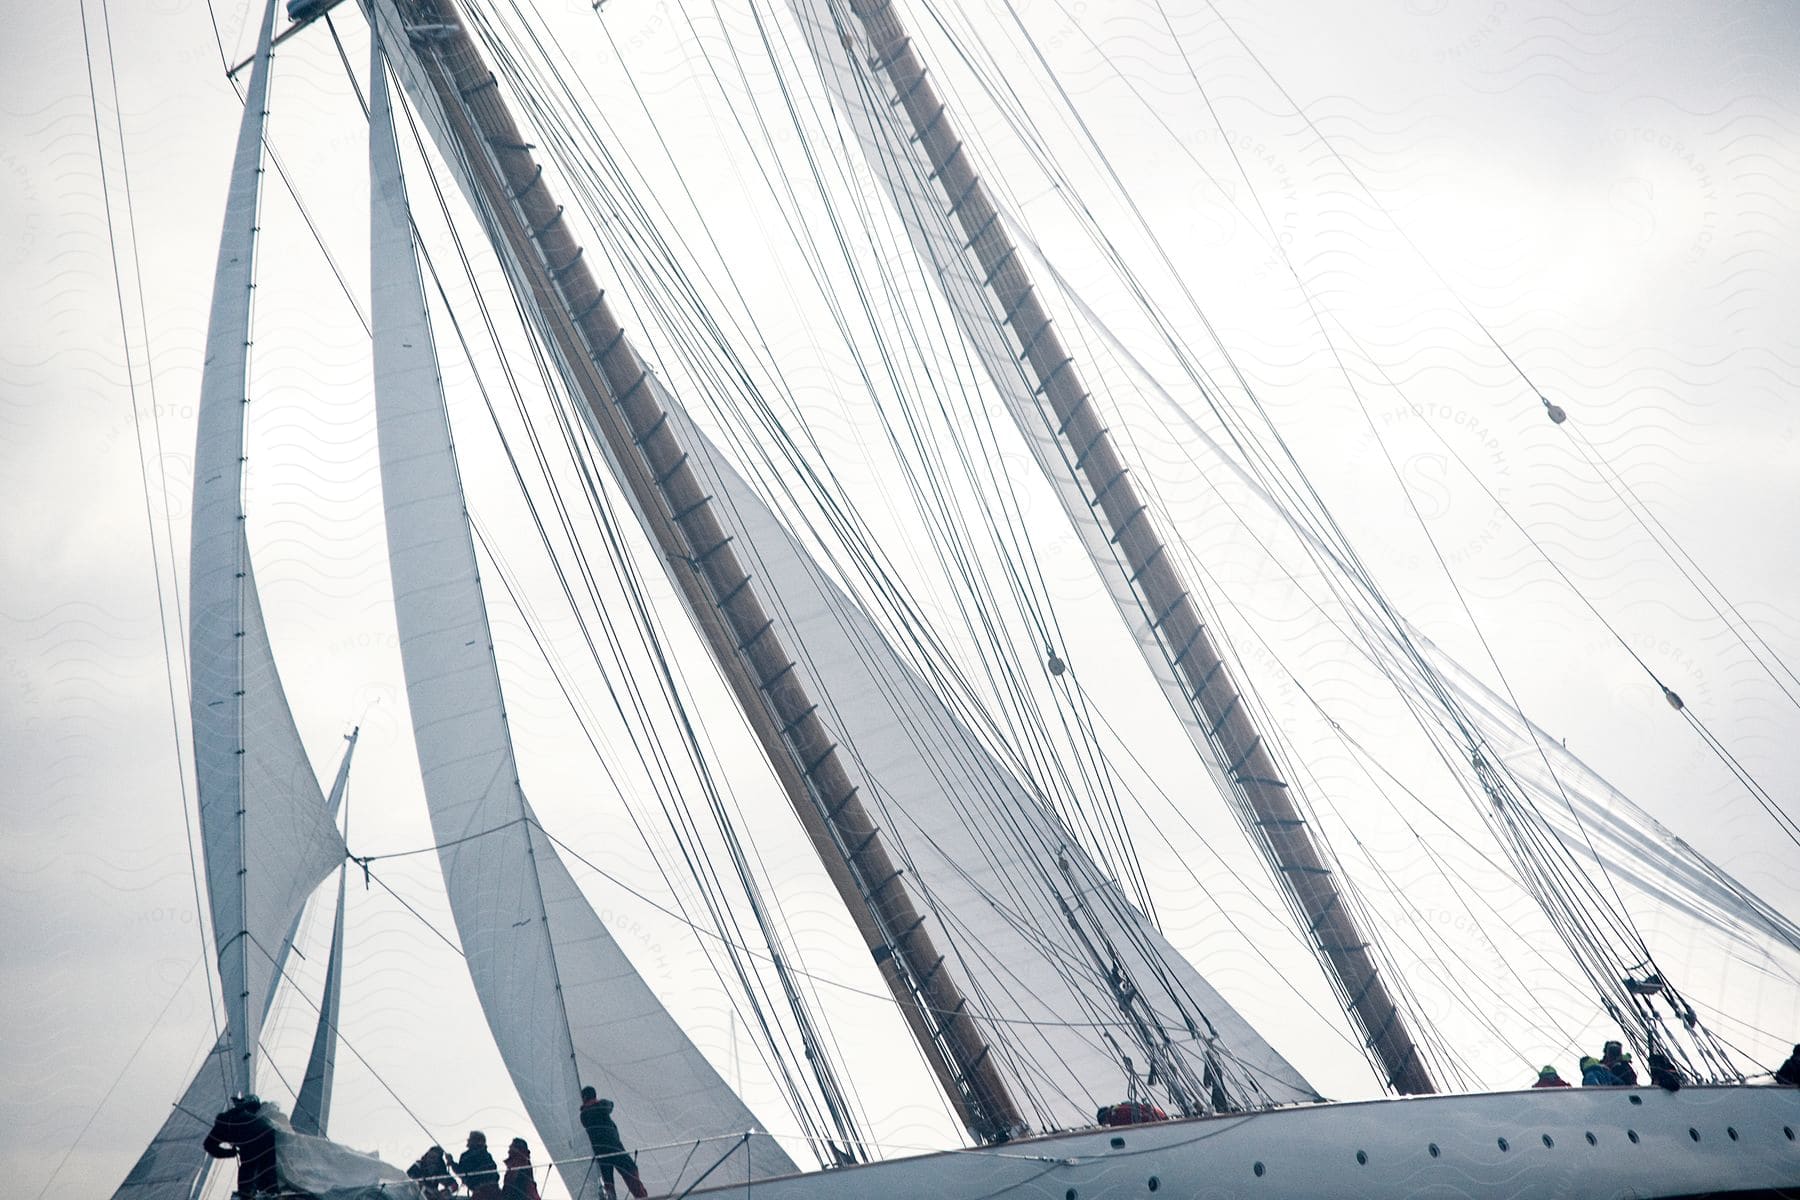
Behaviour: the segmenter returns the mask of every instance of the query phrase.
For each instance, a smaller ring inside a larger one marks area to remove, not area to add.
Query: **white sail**
[[[1072,937],[1058,898],[1085,905],[1169,1037],[1192,1052],[1215,1051],[1239,1084],[1254,1085],[1277,1102],[1315,1099],[1315,1090],[1168,943],[1041,802],[992,756],[920,676],[903,662],[865,612],[837,586],[661,386],[658,400],[670,414],[758,581],[775,605],[825,722],[869,789],[871,810],[898,851],[910,881],[939,916],[938,949],[954,959],[979,1016],[1025,1053],[1008,1069],[1049,1125],[1067,1127],[1090,1123],[1096,1107],[1130,1093],[1118,1051],[1133,1055],[1137,1037],[1107,990],[1107,968]],[[1138,1081],[1149,1064],[1137,1054]]]
[[[251,1091],[253,1058],[275,973],[275,955],[308,894],[345,854],[286,702],[266,633],[248,554],[241,503],[249,316],[269,55],[275,3],[266,6],[237,148],[218,259],[198,417],[190,569],[191,709],[196,781],[212,922],[232,1053],[227,1083],[232,1092]]]
[[[579,1088],[587,1083],[615,1101],[628,1140],[661,1148],[640,1153],[641,1168],[659,1189],[678,1190],[760,1125],[647,987],[590,906],[536,822],[520,789],[414,252],[385,79],[377,63],[371,88],[372,244],[377,423],[396,614],[417,752],[453,915],[471,975],[502,1057],[549,1156],[560,1162],[571,1191],[590,1196],[599,1183],[583,1169],[591,1150],[579,1121]],[[763,1177],[795,1170],[790,1158],[771,1138],[759,1135],[734,1151],[723,1178]]]
[[[330,949],[314,1040],[291,1119],[295,1130],[315,1136],[324,1136],[328,1128],[329,1112],[334,1075],[338,1025],[340,1010],[345,908],[345,869],[340,867]]]
[[[341,1002],[347,863],[340,864],[332,937],[313,1044],[291,1119],[293,1127],[303,1133],[322,1137],[327,1132],[338,1039],[337,1033]],[[349,770],[359,732],[352,730],[328,802],[329,811],[335,816],[341,809],[347,790]]]
[[[220,1036],[160,1128],[113,1195],[113,1200],[185,1200],[198,1192],[213,1161],[201,1147],[214,1115],[229,1103],[229,1038]],[[356,736],[353,731],[326,804],[328,815],[335,819],[347,789],[348,774]],[[275,956],[275,978],[282,979],[304,916],[297,913]],[[333,953],[341,942],[343,895],[341,878]],[[336,1009],[332,1007],[331,1040],[324,1051],[328,1057],[335,1051]],[[277,993],[271,989],[262,1016],[265,1020]],[[314,1058],[319,1058],[320,1048],[315,1043]]]

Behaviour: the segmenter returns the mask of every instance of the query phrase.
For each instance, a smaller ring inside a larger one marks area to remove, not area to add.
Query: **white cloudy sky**
[[[143,289],[122,335],[77,6],[10,4],[0,45],[0,504],[0,751],[7,819],[0,892],[0,1172],[28,1193],[106,1194],[140,1149],[211,1035],[165,677],[153,554],[166,486],[178,545],[210,272],[237,109],[199,0],[145,0],[111,12],[112,55],[95,45],[113,222],[126,220],[109,64],[115,68]],[[1279,79],[1319,122],[1462,296],[1486,319],[1789,664],[1800,662],[1800,146],[1800,20],[1782,4],[1552,4],[1465,0],[1389,0],[1348,8],[1287,2],[1224,8]],[[1195,6],[1170,5],[1201,59],[1225,64],[1209,87],[1298,269],[1409,387],[1437,427],[1664,677],[1794,813],[1800,713],[1747,659],[1498,367],[1463,318]],[[384,852],[426,845],[379,565],[361,334],[283,199],[268,208],[271,275],[259,297],[258,343],[267,340],[252,470],[268,482],[257,550],[275,636],[314,763],[328,772],[345,727],[364,723],[358,849]],[[1374,403],[1415,489],[1537,719],[1690,841],[1793,914],[1795,849],[1686,735],[1611,639],[1580,613],[1389,396]],[[1419,551],[1352,474],[1374,446],[1314,391],[1320,348],[1272,317],[1300,317],[1237,185],[1230,205],[1167,152],[1104,73],[1073,76],[1217,317],[1377,568],[1459,649],[1468,637],[1414,561]],[[422,1137],[375,1073],[443,1139],[472,1124],[512,1130],[520,1121],[456,959],[378,891],[358,892],[346,1036],[375,1063],[341,1068],[342,1136],[405,1162]],[[328,44],[314,31],[276,82],[274,140],[349,277],[362,270],[361,136]],[[1074,63],[1090,38],[1170,102],[1161,114],[1213,169],[1229,174],[1223,143],[1175,80],[1178,64],[1135,7],[1045,2],[1025,7],[1052,52]],[[659,122],[700,139],[720,121],[701,99],[682,6],[607,0],[603,30],[643,59]],[[600,891],[595,898],[653,983],[679,996],[709,994],[679,932]],[[1340,1049],[1278,1027],[1270,1035],[1330,1093],[1368,1089]],[[897,1087],[871,1102],[896,1145],[942,1135],[938,1107]],[[635,853],[599,809],[566,813],[571,835],[629,875]],[[390,884],[446,928],[429,855],[394,862]],[[1757,1020],[1794,1021],[1800,1006],[1778,988],[1747,998]],[[537,796],[592,773],[580,757],[539,768]],[[602,56],[586,3],[573,3],[571,54]],[[708,1046],[736,1071],[721,1014],[695,1001]],[[232,55],[246,53],[245,8],[224,2],[218,13]],[[279,1016],[270,1040],[291,1051],[308,1036],[300,1010]],[[823,940],[837,929],[819,892],[794,898]],[[527,690],[514,704],[560,732],[552,696]],[[155,473],[148,522],[139,461]]]

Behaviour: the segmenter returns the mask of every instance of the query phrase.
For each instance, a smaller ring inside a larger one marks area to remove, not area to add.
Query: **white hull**
[[[1053,1200],[1142,1200],[1153,1194],[1175,1198],[1427,1197],[1585,1200],[1800,1193],[1800,1089],[1765,1087],[1690,1087],[1672,1095],[1655,1088],[1541,1090],[1330,1104],[1035,1138],[996,1148],[932,1155],[744,1185],[742,1180],[692,1194],[753,1195],[759,1200],[970,1200],[999,1196]]]

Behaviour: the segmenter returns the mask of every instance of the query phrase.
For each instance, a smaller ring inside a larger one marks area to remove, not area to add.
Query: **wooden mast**
[[[671,423],[652,392],[647,371],[603,294],[479,50],[450,0],[391,0],[409,30],[411,52],[433,91],[495,239],[565,366],[568,382],[588,410],[673,576],[822,861],[947,1096],[972,1136],[983,1143],[1004,1140],[1028,1131],[948,962],[935,948],[931,934],[839,754],[752,579],[743,566]]]
[[[1083,474],[1092,506],[1100,511],[1168,657],[1206,723],[1217,760],[1248,803],[1276,863],[1278,876],[1304,916],[1310,935],[1395,1091],[1422,1095],[1436,1090],[1351,913],[1345,907],[1329,866],[1256,729],[1204,624],[1081,381],[1077,366],[1045,313],[1023,262],[894,8],[893,0],[848,0],[873,52],[869,67],[885,73],[946,202],[1006,323],[1072,461]]]

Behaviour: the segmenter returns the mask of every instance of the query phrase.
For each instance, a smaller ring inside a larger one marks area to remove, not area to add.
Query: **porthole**
[[[1366,1151],[1359,1149],[1356,1153],[1356,1161],[1361,1165],[1366,1165],[1368,1158]]]
[[[1147,1182],[1147,1187],[1149,1191],[1156,1192],[1160,1187],[1160,1179],[1156,1176],[1150,1176]]]
[[[1509,1145],[1508,1141],[1504,1136],[1497,1139],[1498,1147],[1501,1152],[1505,1152],[1509,1150]]]
[[[1124,1149],[1126,1144],[1124,1137],[1115,1136],[1110,1139],[1110,1144],[1113,1149]]]
[[[1590,1146],[1597,1145],[1597,1139],[1595,1134],[1590,1131],[1585,1133],[1585,1139]]]
[[[1731,1127],[1727,1126],[1727,1132],[1728,1138],[1733,1141],[1739,1140],[1739,1134],[1735,1127]]]
[[[1546,1134],[1541,1137],[1543,1145],[1547,1148],[1554,1148],[1554,1142],[1551,1136]]]
[[[1428,1144],[1428,1152],[1432,1158],[1436,1158],[1440,1156],[1440,1147],[1435,1143]]]
[[[1788,1140],[1793,1141],[1797,1138],[1794,1129],[1790,1126],[1785,1126],[1784,1124],[1783,1129],[1785,1135]]]
[[[1697,1128],[1690,1127],[1688,1132],[1692,1141],[1698,1142],[1701,1140],[1701,1136]]]
[[[1255,1176],[1260,1177],[1264,1175],[1265,1171],[1265,1166],[1263,1162],[1258,1161],[1253,1164],[1253,1172]],[[1790,1137],[1792,1136],[1790,1131]]]
[[[1634,1144],[1639,1143],[1640,1139],[1636,1131],[1628,1128],[1627,1133],[1628,1140]]]
[[[1078,1191],[1074,1188],[1068,1188],[1065,1193],[1065,1200],[1078,1200]]]
[[[1634,1093],[1628,1097],[1630,1103],[1634,1105],[1641,1105],[1643,1101],[1641,1096]]]

